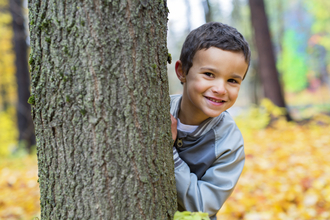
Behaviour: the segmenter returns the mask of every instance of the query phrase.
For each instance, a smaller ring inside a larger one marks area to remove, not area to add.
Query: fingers
[[[177,121],[171,113],[171,118],[172,124],[173,124],[177,125]]]
[[[175,140],[176,140],[177,134],[177,121],[173,116],[172,114],[171,117],[171,123],[172,121],[171,125],[172,139]]]

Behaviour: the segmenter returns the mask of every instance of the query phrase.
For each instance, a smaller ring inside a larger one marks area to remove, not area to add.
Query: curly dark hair
[[[231,51],[242,52],[245,58],[246,63],[250,66],[250,60],[251,54],[249,46],[247,42],[244,38],[242,34],[238,32],[235,28],[219,22],[210,22],[201,26],[196,29],[192,30],[186,38],[184,43],[182,47],[180,58],[182,65],[183,72],[187,75],[189,71],[193,64],[193,58],[198,50],[207,49],[211,47],[216,47],[223,50]]]

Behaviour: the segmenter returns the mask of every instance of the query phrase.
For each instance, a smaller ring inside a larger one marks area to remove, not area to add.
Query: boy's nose
[[[226,89],[224,84],[222,83],[219,83],[215,84],[212,88],[212,92],[216,94],[222,95],[226,94]]]

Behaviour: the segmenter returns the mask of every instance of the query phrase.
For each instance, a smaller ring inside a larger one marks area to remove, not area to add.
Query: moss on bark
[[[165,1],[109,0],[105,1],[95,0],[68,1],[54,0],[45,1],[31,0],[29,4],[31,40],[32,51],[30,57],[32,84],[32,94],[34,98],[33,115],[36,131],[38,155],[39,179],[41,194],[41,211],[42,219],[171,219],[176,209],[176,195],[171,142],[168,88],[166,63],[168,55],[166,44],[167,7]]]

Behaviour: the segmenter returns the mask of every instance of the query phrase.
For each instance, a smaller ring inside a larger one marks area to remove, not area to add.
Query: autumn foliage
[[[4,157],[9,155],[11,150],[17,145],[18,133],[16,126],[16,111],[15,106],[17,98],[16,87],[15,71],[14,58],[13,45],[12,43],[13,33],[11,25],[12,21],[12,18],[9,11],[1,11],[0,14],[0,158]],[[7,1],[0,0],[0,9],[7,7]],[[0,206],[1,208],[1,201]]]
[[[39,200],[39,187],[37,173],[37,161],[36,156],[26,156],[22,157],[18,157],[9,159],[3,158],[0,159],[0,220],[28,220],[38,216],[40,211]]]
[[[258,220],[282,219],[286,220],[290,219],[295,220],[308,219],[321,220],[330,219],[330,161],[327,156],[330,155],[330,136],[328,132],[330,129],[330,117],[325,115],[317,115],[314,119],[303,125],[299,125],[295,123],[288,123],[284,119],[280,119],[267,128],[263,129],[253,129],[253,118],[237,121],[242,128],[245,144],[246,159],[244,171],[234,192],[225,204],[218,214],[218,219],[223,219],[230,220],[235,219]],[[258,117],[268,117],[263,114]]]

